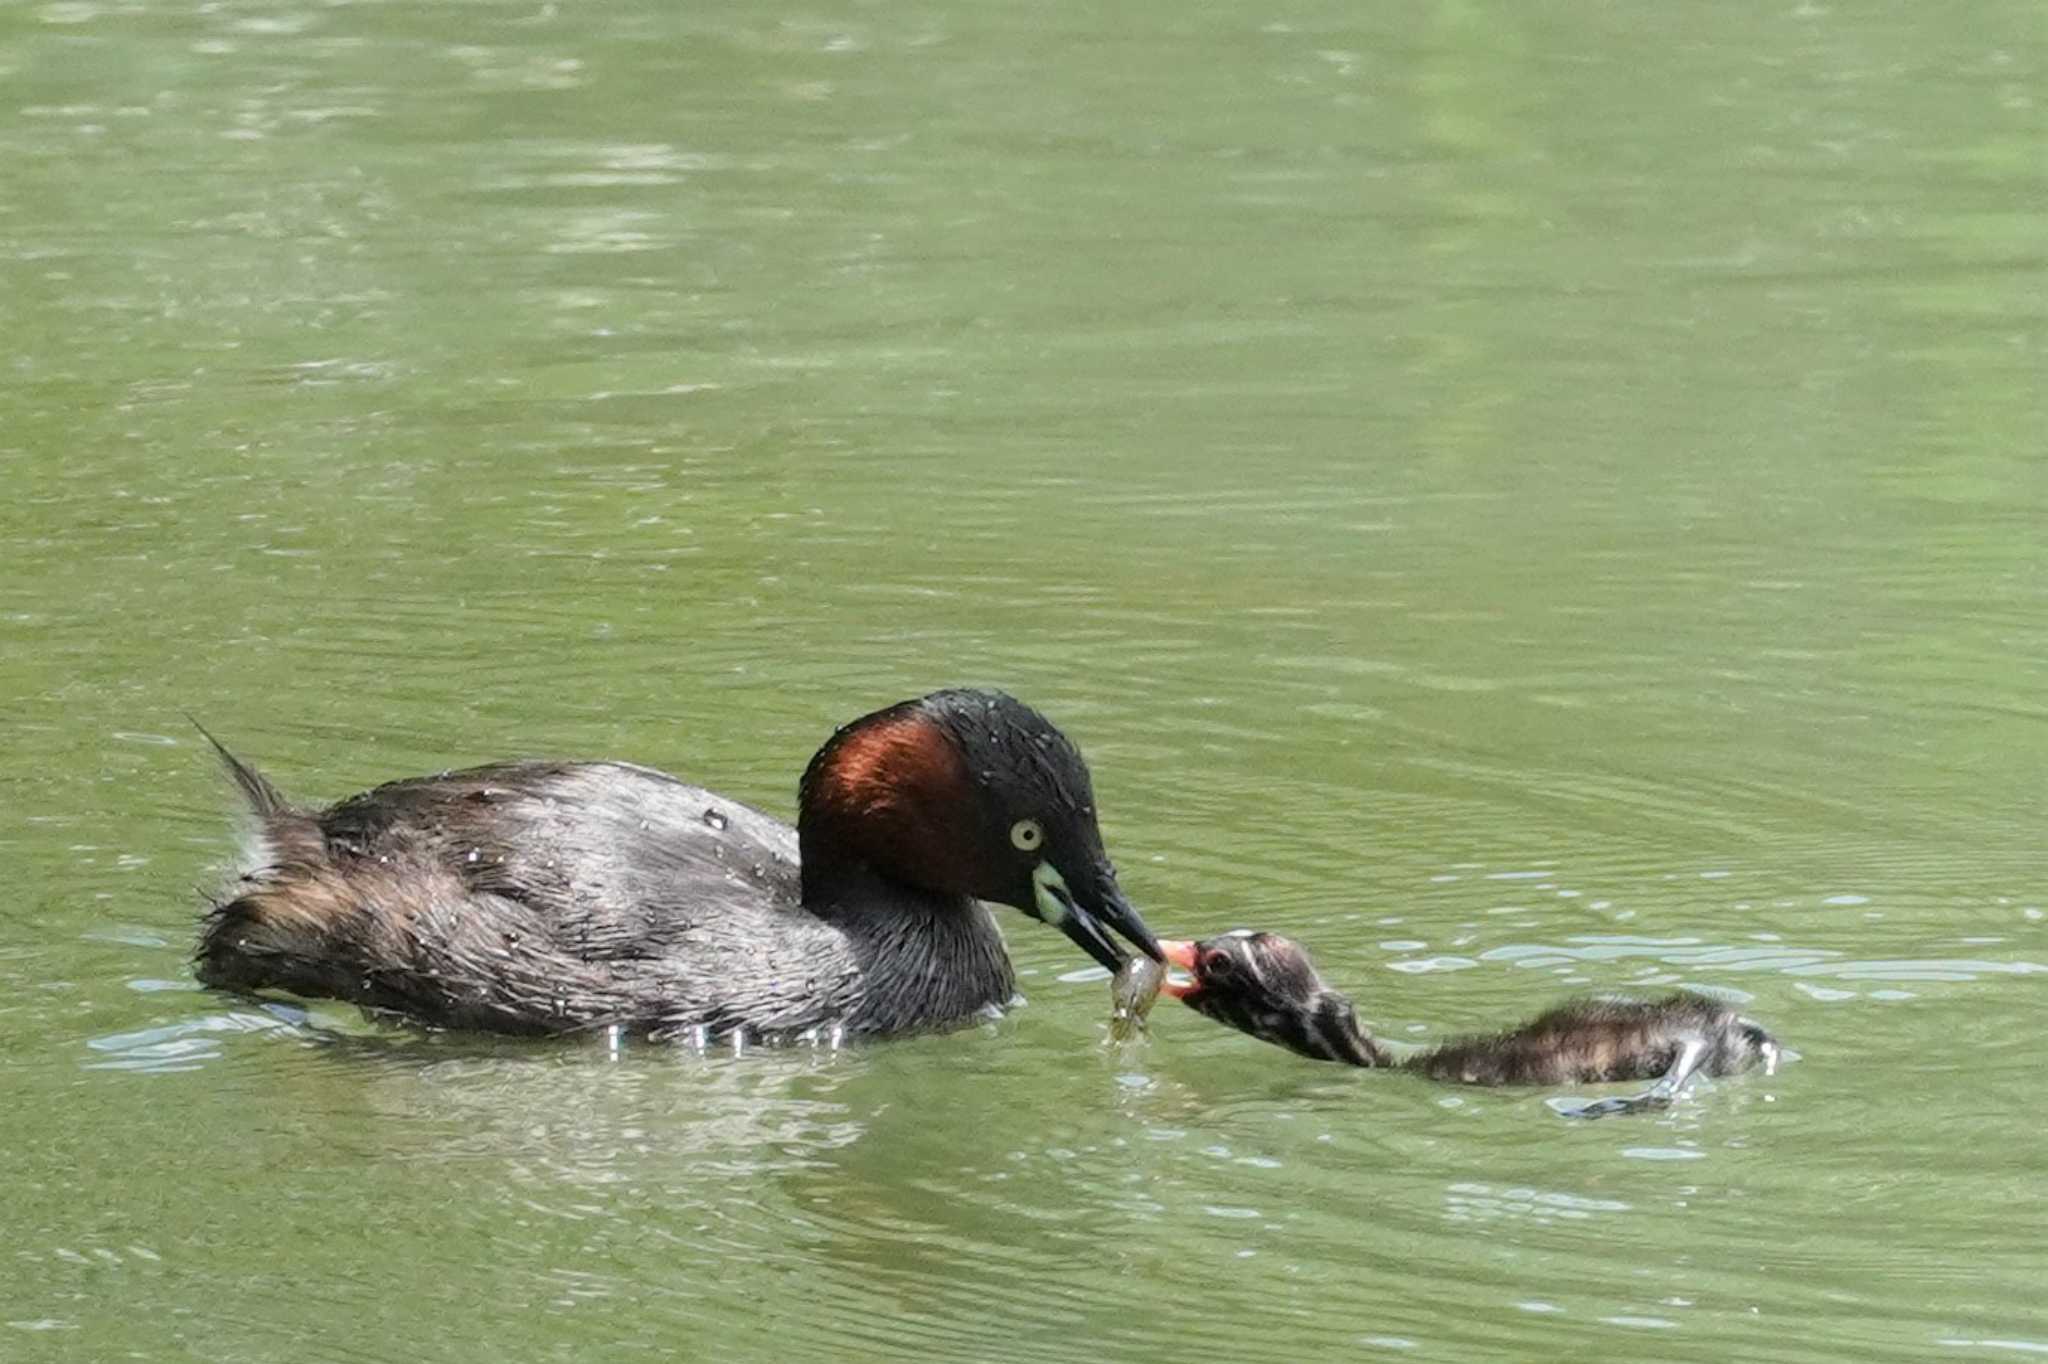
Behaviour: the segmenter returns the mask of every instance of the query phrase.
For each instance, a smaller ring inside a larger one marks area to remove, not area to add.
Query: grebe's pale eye
[[[1045,836],[1043,826],[1039,820],[1028,818],[1019,820],[1011,826],[1010,839],[1014,847],[1021,851],[1034,852],[1043,845]]]

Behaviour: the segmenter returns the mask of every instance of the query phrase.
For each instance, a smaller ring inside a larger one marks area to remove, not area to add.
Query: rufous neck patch
[[[881,715],[840,736],[821,757],[806,786],[800,825],[806,875],[850,857],[888,876],[928,890],[988,897],[1002,867],[989,865],[990,850],[975,823],[977,802],[965,757],[945,730],[928,716],[911,712]],[[814,886],[806,895],[825,893]]]
[[[871,815],[887,807],[958,799],[965,795],[967,776],[962,757],[948,736],[930,718],[912,713],[868,723],[840,740],[821,773],[817,795],[822,803],[844,814]]]

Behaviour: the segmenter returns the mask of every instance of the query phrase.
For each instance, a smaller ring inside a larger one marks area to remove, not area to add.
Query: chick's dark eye
[[[1235,968],[1234,960],[1225,952],[1219,950],[1210,952],[1202,959],[1202,975],[1207,978],[1226,978]]]

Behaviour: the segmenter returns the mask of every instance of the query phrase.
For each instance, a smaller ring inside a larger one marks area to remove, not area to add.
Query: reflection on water
[[[2009,961],[1958,959],[1900,960],[1844,960],[1841,951],[1776,944],[1756,947],[1707,945],[1691,939],[1659,940],[1622,937],[1576,937],[1561,945],[1513,944],[1487,950],[1483,960],[1507,962],[1532,970],[1579,962],[1616,962],[1645,957],[1673,966],[1712,969],[1718,974],[1767,971],[1793,976],[1819,976],[1849,980],[1974,980],[1985,974],[2027,974],[2048,970],[2048,965],[2021,960]],[[1631,978],[1643,984],[1679,983],[1681,978],[1664,973]],[[1745,1003],[1755,996],[1724,988],[1723,992]],[[1416,969],[1411,963],[1389,963],[1395,969]]]
[[[319,1034],[306,1026],[306,1013],[285,1005],[271,1005],[261,1009],[216,1013],[160,1026],[90,1038],[85,1045],[105,1058],[86,1062],[88,1068],[164,1073],[198,1069],[204,1062],[221,1059],[221,1037],[228,1034],[264,1033],[311,1041],[318,1040]]]
[[[1562,1220],[1590,1220],[1602,1213],[1621,1213],[1631,1210],[1626,1202],[1609,1199],[1590,1199],[1567,1193],[1526,1188],[1498,1188],[1482,1183],[1460,1183],[1449,1186],[1444,1193],[1447,1221],[1483,1221],[1504,1218],[1528,1218],[1540,1223]]]

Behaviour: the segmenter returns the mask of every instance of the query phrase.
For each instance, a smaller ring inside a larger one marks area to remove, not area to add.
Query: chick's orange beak
[[[1162,951],[1162,958],[1168,965],[1186,972],[1192,977],[1196,976],[1197,966],[1197,950],[1195,942],[1183,940],[1159,939],[1159,945]],[[1199,988],[1198,979],[1185,983],[1177,982],[1170,977],[1161,984],[1162,991],[1175,999],[1183,999]]]

